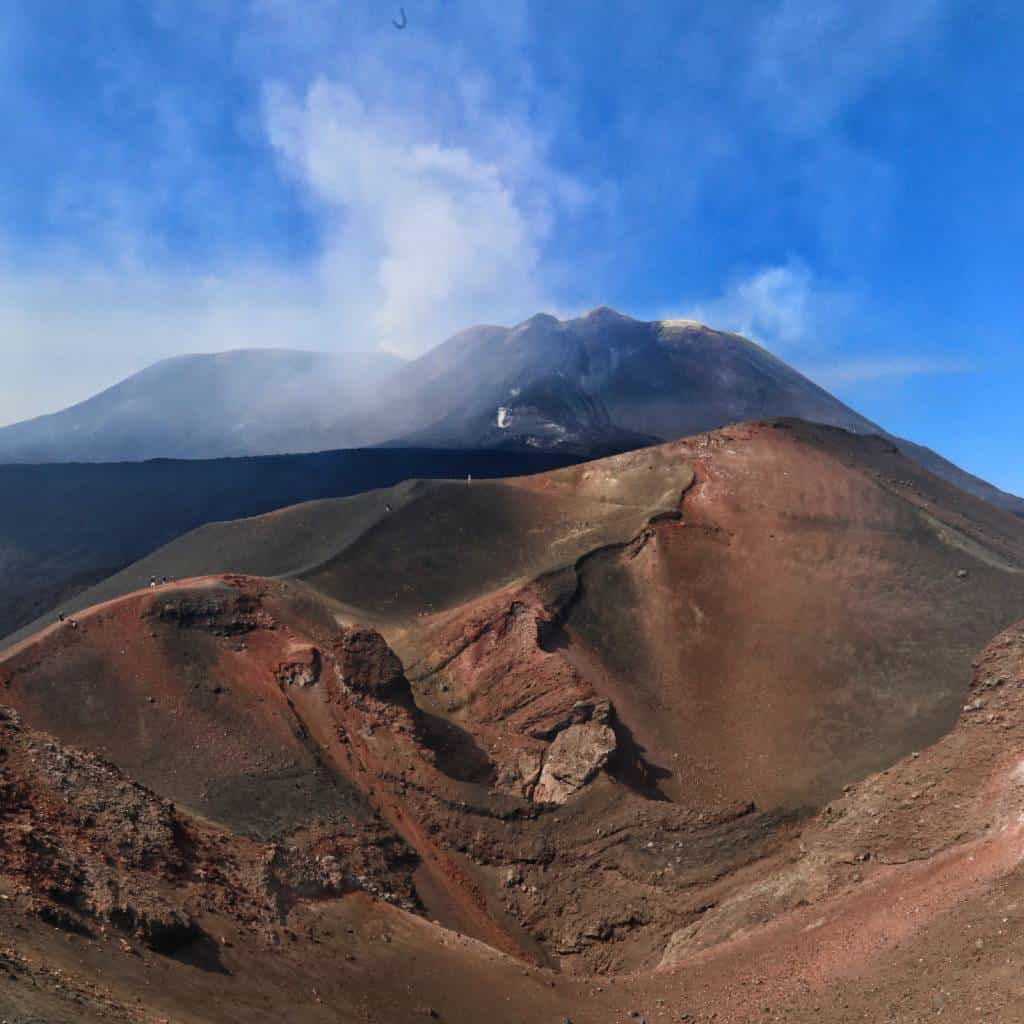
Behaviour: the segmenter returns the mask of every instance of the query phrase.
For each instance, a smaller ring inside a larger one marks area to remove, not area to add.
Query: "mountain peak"
[[[558,318],[549,313],[540,312],[531,317],[518,326],[523,327],[546,325],[557,325],[561,323]]]
[[[577,319],[591,322],[596,321],[632,321],[632,318],[606,305],[600,305],[579,317]]]

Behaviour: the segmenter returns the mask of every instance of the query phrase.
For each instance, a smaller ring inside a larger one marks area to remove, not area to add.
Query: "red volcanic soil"
[[[34,732],[10,710],[0,718],[3,870],[0,879],[0,1007],[15,1019],[148,1021],[329,1020],[466,1020],[485,1012],[494,1020],[621,1020],[754,1021],[925,1020],[941,1012],[948,1020],[1021,1020],[1020,944],[1024,936],[1024,783],[1019,742],[1024,728],[1024,624],[998,638],[980,659],[963,719],[941,742],[855,785],[767,855],[734,872],[730,893],[717,901],[709,894],[692,924],[670,938],[659,966],[616,976],[570,976],[524,963],[345,885],[328,854],[296,855],[291,843],[266,843],[228,831],[128,780],[113,764]],[[668,838],[657,829],[647,832],[658,847]]]
[[[1024,626],[987,641],[1024,614],[1024,524],[921,472],[884,442],[797,423],[750,425],[519,481],[419,485],[196,531],[123,577],[72,626],[54,624],[0,656],[0,867],[0,1007],[14,1018],[144,1021],[374,1020],[657,1021],[847,1020],[1024,1019],[1017,946],[1024,935],[1024,753]],[[204,563],[216,574],[116,596],[130,579]],[[292,578],[244,576],[247,536],[260,542],[250,559]]]
[[[1017,519],[965,495],[914,467],[885,442],[799,424],[732,428],[658,449],[691,466],[696,480],[681,499],[681,518],[659,518],[627,542],[593,548],[566,570],[399,627],[380,625],[406,660],[416,691],[475,735],[495,724],[529,736],[554,728],[570,700],[610,698],[651,785],[674,802],[700,805],[752,799],[760,806],[815,806],[838,792],[844,784],[942,736],[956,720],[972,656],[994,634],[1024,613],[1024,533]],[[523,481],[521,487],[539,493],[595,471],[590,465]],[[359,584],[334,577],[335,594],[346,600]],[[606,474],[644,452],[599,464]]]

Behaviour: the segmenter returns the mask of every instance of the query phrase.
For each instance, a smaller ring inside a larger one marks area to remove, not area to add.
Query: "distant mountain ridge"
[[[387,353],[332,353],[277,349],[244,349],[221,353],[183,355],[160,361],[86,400],[63,410],[0,429],[0,462],[21,463],[141,461],[154,458],[216,458],[287,452],[292,439],[333,422],[345,408],[363,400],[368,388],[374,388],[405,363],[401,358]],[[299,442],[297,451],[312,450]]]
[[[892,436],[751,340],[689,320],[639,321],[603,306],[583,315],[566,321],[541,313],[511,328],[488,325],[470,327],[411,362],[382,353],[330,354],[276,350],[243,350],[210,356],[186,356],[162,362],[69,409],[0,429],[0,462],[135,461],[156,457],[203,458],[384,446],[551,451],[592,458],[749,421],[786,416],[888,438],[926,468],[971,493],[1023,516],[1024,499],[1004,493],[923,447]]]

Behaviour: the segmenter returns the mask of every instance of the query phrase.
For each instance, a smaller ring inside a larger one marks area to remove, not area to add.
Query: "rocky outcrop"
[[[539,729],[529,734],[537,739],[552,740],[559,734],[572,726],[593,721],[605,725],[609,725],[612,719],[613,711],[611,703],[607,698],[590,698],[576,701],[554,724],[546,729]]]
[[[457,712],[474,733],[498,721],[518,736],[549,740],[574,720],[573,707],[594,695],[591,686],[564,657],[544,649],[540,637],[551,632],[556,614],[547,607],[548,596],[531,586],[503,592],[471,607],[445,624],[431,642],[434,648],[433,665],[421,664],[412,669],[413,680],[447,687],[442,704],[449,713]]]
[[[615,734],[608,725],[594,720],[585,723],[573,725],[558,734],[550,747],[533,796],[534,802],[562,804],[586,785],[607,762],[616,748]]]
[[[411,702],[411,691],[400,660],[389,647],[379,633],[369,628],[357,626],[344,630],[336,650],[337,666],[343,683],[355,692],[368,695],[380,700],[406,702]]]
[[[264,609],[257,594],[242,593],[221,584],[174,589],[169,593],[158,593],[143,616],[167,623],[172,623],[183,629],[198,629],[225,636],[237,636],[271,625],[270,618]]]
[[[321,669],[321,656],[318,648],[310,644],[295,643],[288,648],[285,659],[275,668],[275,676],[281,686],[312,686],[319,680]]]
[[[513,758],[508,758],[496,781],[501,790],[529,799],[539,779],[543,764],[543,751],[531,749],[520,749]]]

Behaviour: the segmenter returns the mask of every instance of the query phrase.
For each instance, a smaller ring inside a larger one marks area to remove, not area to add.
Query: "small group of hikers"
[[[73,629],[78,629],[78,624],[77,620],[60,612],[58,615],[58,623],[62,625],[66,625]],[[159,577],[152,575],[149,579],[148,586],[152,588],[174,581],[173,579],[166,576]]]

